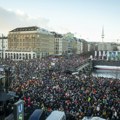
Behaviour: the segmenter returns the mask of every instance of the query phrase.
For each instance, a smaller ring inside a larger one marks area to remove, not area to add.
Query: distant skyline
[[[84,40],[91,41],[103,42],[101,37],[102,33],[102,28],[104,25],[104,42],[116,42],[120,42],[120,23],[119,25],[120,18],[120,14],[119,16],[120,10],[120,0],[0,0],[0,36],[3,32],[3,34],[7,35],[9,31],[15,28],[19,27],[36,26],[44,28],[50,31],[54,31],[63,34],[69,32],[73,33],[76,37],[86,39]]]

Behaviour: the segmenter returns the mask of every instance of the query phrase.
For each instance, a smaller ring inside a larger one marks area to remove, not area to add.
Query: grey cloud
[[[6,34],[11,30],[17,27],[30,26],[37,26],[42,27],[48,29],[49,29],[49,19],[39,17],[35,18],[28,16],[30,15],[24,14],[20,14],[14,11],[7,10],[1,7],[0,8],[0,33],[6,33]]]

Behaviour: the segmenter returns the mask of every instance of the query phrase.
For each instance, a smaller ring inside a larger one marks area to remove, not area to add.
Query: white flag
[[[101,56],[101,51],[99,51],[99,56]]]

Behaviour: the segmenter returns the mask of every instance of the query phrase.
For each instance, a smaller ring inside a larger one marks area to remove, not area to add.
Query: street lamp
[[[2,58],[3,60],[3,50],[4,46],[3,48],[4,41],[4,38],[3,33],[1,37],[2,42],[1,46]]]

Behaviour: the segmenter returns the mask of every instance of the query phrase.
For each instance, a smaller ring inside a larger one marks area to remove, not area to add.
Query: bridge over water
[[[79,74],[86,73],[90,72],[92,69],[92,61],[90,60],[85,61],[82,65],[80,65],[77,69],[77,71]]]
[[[101,60],[94,60],[93,59],[92,64],[93,67],[97,65],[101,65],[114,66],[120,66],[120,61],[113,61]]]
[[[80,66],[78,67],[76,71],[79,73],[84,73],[85,72],[92,71],[94,67],[94,66],[99,65],[113,66],[120,66],[120,61],[113,61],[99,60],[89,60],[85,62]]]
[[[93,69],[93,75],[99,77],[112,78],[116,79],[120,79],[120,68],[119,70],[120,66],[120,61],[112,61],[98,60],[93,60],[92,62],[92,66],[95,67],[96,66],[100,66],[98,67],[100,68],[101,65],[101,67],[104,66],[106,67],[102,69],[97,69]]]

